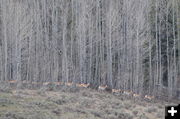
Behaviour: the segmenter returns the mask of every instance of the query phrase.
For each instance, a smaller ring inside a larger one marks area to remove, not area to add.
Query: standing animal
[[[16,80],[10,80],[9,83],[16,83],[18,81]]]
[[[133,95],[134,98],[140,98],[140,95],[135,93]]]
[[[66,82],[65,85],[68,86],[72,86],[72,83],[70,82]]]
[[[77,84],[77,87],[80,87],[87,88],[91,85],[88,83],[89,84],[80,83],[82,84]]]
[[[112,93],[119,93],[120,91],[116,89],[112,89]]]
[[[43,86],[46,86],[52,83],[50,82],[45,82],[44,81]]]
[[[98,91],[106,91],[110,93],[112,92],[112,89],[106,85],[104,86],[100,86],[98,87]]]
[[[104,86],[100,86],[98,87],[98,91],[105,91],[108,86],[106,85]]]
[[[88,88],[90,84],[89,83],[87,84],[81,83],[83,84],[79,84],[78,87]]]
[[[145,95],[144,99],[150,101],[152,101],[154,98],[154,96],[151,96]]]
[[[83,84],[84,89],[85,88],[88,88],[90,86],[89,82],[88,84]]]
[[[123,94],[127,96],[132,96],[133,94],[133,92],[131,91],[124,91]]]

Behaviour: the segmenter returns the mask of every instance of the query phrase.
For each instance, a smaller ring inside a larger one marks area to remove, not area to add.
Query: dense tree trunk
[[[168,89],[170,98],[176,95],[173,93],[179,87],[178,82],[180,71],[180,45],[179,4],[179,0],[166,1],[168,0],[90,0],[34,0],[0,0],[0,80],[17,80],[21,81],[26,80],[32,82],[59,81],[79,83],[91,83],[95,87],[102,85],[107,85],[111,88],[119,88],[125,90],[130,90],[136,93],[143,93],[151,95],[160,95]]]

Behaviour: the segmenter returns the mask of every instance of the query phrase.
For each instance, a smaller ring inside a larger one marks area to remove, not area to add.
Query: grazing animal
[[[153,100],[154,98],[154,96],[151,96],[145,95],[144,99],[149,100]]]
[[[87,88],[91,85],[89,83],[87,84],[82,84],[82,87]]]
[[[112,89],[112,93],[123,93],[125,91],[118,89]]]
[[[45,82],[44,81],[43,86],[46,86],[50,84],[50,82]]]
[[[123,94],[127,96],[132,96],[133,94],[133,92],[131,91],[124,91]]]
[[[99,86],[98,89],[100,91],[105,91],[108,86],[106,85],[104,86]]]
[[[123,90],[117,89],[112,89],[112,94],[116,95],[120,95],[123,94]]]
[[[110,93],[112,92],[112,89],[106,85],[104,86],[100,86],[98,87],[98,91],[106,91]]]
[[[134,93],[133,96],[135,98],[139,98],[142,97],[138,94]]]
[[[72,86],[72,83],[70,82],[66,82],[65,85],[68,86]]]
[[[16,83],[18,81],[14,80],[10,80],[9,83]]]
[[[89,84],[82,84],[84,83],[76,85],[79,87],[83,87],[86,88],[91,84],[87,83]]]
[[[89,83],[87,84],[81,83],[83,84],[77,84],[77,87],[80,87],[87,88],[91,85]]]
[[[116,89],[112,89],[112,93],[119,93],[120,91]]]

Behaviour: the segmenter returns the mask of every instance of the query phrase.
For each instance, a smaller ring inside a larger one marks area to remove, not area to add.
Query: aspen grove
[[[35,82],[51,82],[78,83],[89,84],[93,87],[103,86],[107,85],[111,89],[129,90],[141,95],[149,95],[159,97],[166,97],[171,98],[180,96],[180,0],[0,0],[0,81],[7,81],[15,80],[19,82],[26,81],[30,83]]]

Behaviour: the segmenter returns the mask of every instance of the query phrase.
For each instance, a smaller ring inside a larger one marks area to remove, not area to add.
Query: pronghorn
[[[133,96],[135,98],[139,98],[142,97],[138,94],[134,93]]]
[[[89,83],[87,84],[80,84],[83,86],[81,87],[88,88],[90,84]]]
[[[83,84],[77,84],[77,88],[78,87],[88,88],[90,84],[89,83],[87,84],[81,83]]]
[[[131,91],[123,91],[123,94],[127,96],[132,96],[133,94],[133,92]]]
[[[10,80],[9,83],[16,83],[18,81],[16,80]]]
[[[65,85],[68,86],[72,86],[72,82],[65,82]]]
[[[100,91],[105,91],[108,86],[106,85],[104,86],[99,86],[98,89]]]
[[[121,90],[113,89],[112,88],[112,93],[119,93],[120,91]]]
[[[78,84],[75,85],[78,87],[83,87],[83,85],[78,83]]]
[[[46,86],[50,84],[52,82],[45,82],[44,81],[43,86]],[[38,83],[33,83],[36,84]]]
[[[112,89],[112,93],[123,93],[124,91],[120,89]]]
[[[145,95],[144,99],[146,99],[150,100],[154,99],[154,96],[151,96]]]

